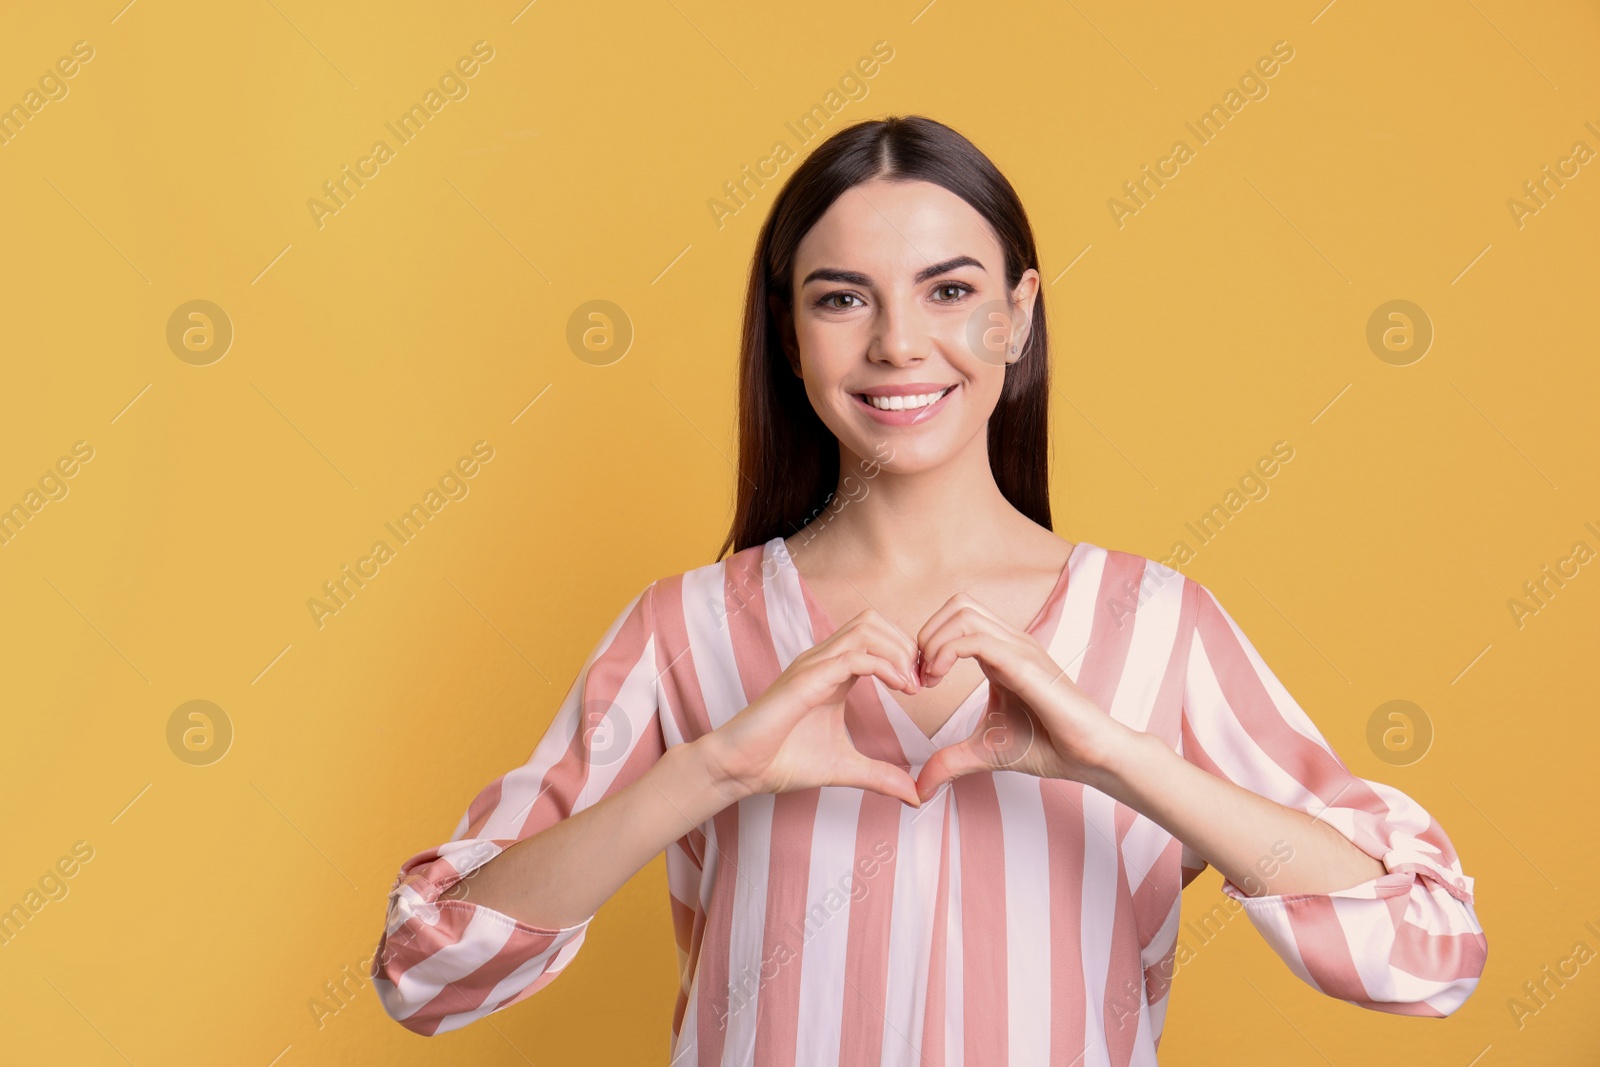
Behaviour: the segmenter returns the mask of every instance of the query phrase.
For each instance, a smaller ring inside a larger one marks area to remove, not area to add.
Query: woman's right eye
[[[817,306],[838,310],[846,310],[855,305],[843,305],[832,302],[838,300],[860,300],[859,295],[849,292],[833,292],[825,295],[817,301]]]

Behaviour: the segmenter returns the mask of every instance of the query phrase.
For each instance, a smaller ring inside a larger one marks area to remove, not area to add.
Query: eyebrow
[[[844,283],[870,287],[872,282],[869,276],[863,273],[832,268],[818,268],[807,275],[801,284],[802,288],[815,280]],[[960,255],[925,268],[916,274],[913,282],[919,284],[936,276],[964,266],[975,267],[981,271],[985,269],[980,261],[970,255]]]

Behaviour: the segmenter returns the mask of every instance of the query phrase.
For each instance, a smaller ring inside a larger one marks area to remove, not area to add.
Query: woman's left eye
[[[954,302],[967,293],[973,292],[972,287],[965,284],[952,282],[953,283],[943,283],[935,287],[935,294],[954,293],[949,299],[942,299],[938,302]]]

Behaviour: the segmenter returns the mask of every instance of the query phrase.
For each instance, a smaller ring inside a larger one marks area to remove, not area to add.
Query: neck
[[[970,569],[973,560],[1015,537],[1020,523],[1029,521],[1005,498],[993,476],[987,453],[987,433],[979,432],[965,449],[938,467],[909,473],[895,473],[840,447],[840,477],[831,504],[796,539],[795,554],[813,554],[853,571],[892,561],[895,571],[908,576],[945,574]]]

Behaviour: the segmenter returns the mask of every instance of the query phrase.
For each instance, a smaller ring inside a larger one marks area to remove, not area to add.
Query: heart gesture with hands
[[[860,677],[877,676],[889,687],[913,694],[917,692],[915,647],[907,636],[877,612],[869,609],[851,619],[823,641],[798,654],[759,698],[699,741],[707,744],[716,778],[729,798],[736,799],[755,793],[781,793],[826,785],[854,786],[894,797],[914,806],[921,806],[914,781],[903,767],[867,757],[854,747],[845,723],[846,697]]]
[[[1093,703],[1031,635],[1008,625],[965,593],[955,595],[928,620],[915,643],[876,610],[864,610],[821,642],[801,652],[754,702],[703,738],[719,785],[731,801],[757,793],[781,793],[827,785],[851,786],[878,792],[917,807],[950,780],[975,772],[1004,770],[1095,783],[1115,746],[1133,732]],[[940,682],[960,657],[976,659],[989,682],[988,707],[971,735],[932,754],[915,782],[902,766],[868,758],[853,746],[845,721],[846,696],[861,677],[876,676],[888,687],[913,695]]]
[[[1043,778],[1058,778],[1094,784],[1099,781],[1111,753],[1134,732],[1094,703],[1067,675],[1032,635],[1009,625],[965,593],[957,593],[934,614],[919,633],[921,684],[936,686],[960,657],[977,660],[989,683],[987,708],[970,736],[938,750],[925,763],[916,782],[919,798],[925,800],[950,780],[973,772],[1010,770]]]

